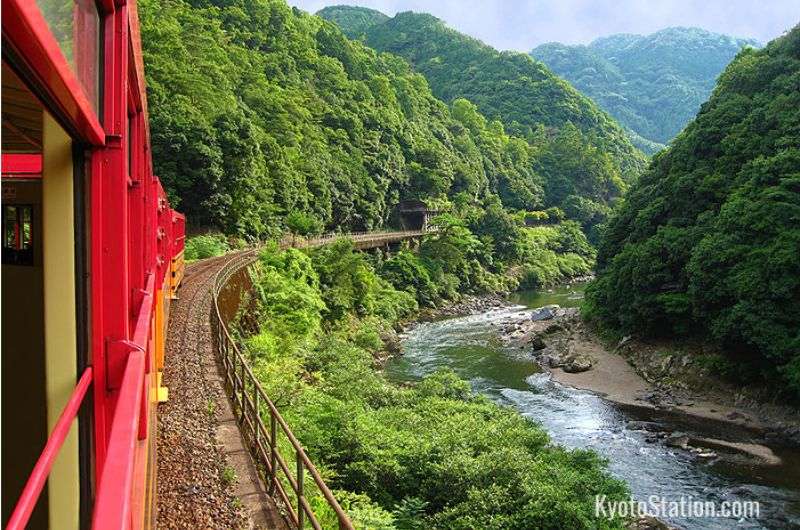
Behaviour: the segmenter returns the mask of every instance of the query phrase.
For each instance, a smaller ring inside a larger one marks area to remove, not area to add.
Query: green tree
[[[644,332],[653,335],[693,335],[717,343],[752,379],[781,377],[795,395],[800,396],[798,364],[800,308],[800,192],[798,186],[800,156],[795,139],[800,122],[800,31],[799,27],[760,50],[744,49],[724,72],[710,100],[703,105],[696,119],[676,138],[670,149],[655,156],[648,173],[634,186],[605,229],[598,254],[598,279],[586,293],[594,314],[623,333]]]
[[[285,219],[285,224],[292,234],[306,237],[319,234],[322,230],[322,223],[312,215],[302,211],[296,210],[289,213]]]

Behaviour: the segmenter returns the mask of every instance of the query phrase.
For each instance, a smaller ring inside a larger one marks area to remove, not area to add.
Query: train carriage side
[[[161,382],[169,308],[182,278],[185,219],[170,207],[166,193],[152,170],[143,65],[135,0],[2,0],[2,518],[5,528],[78,528],[119,529],[152,527],[155,520],[155,437],[157,405],[169,396]]]

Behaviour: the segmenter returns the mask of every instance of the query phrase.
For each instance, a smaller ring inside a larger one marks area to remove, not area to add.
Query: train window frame
[[[104,92],[105,32],[105,11],[97,0],[32,0],[38,8],[70,69],[75,76],[81,89],[99,120],[102,114]]]
[[[2,232],[3,236],[2,247],[2,265],[34,266],[34,235],[35,231],[34,210],[34,204],[4,203],[2,207]],[[15,210],[13,215],[14,227],[14,233],[10,233],[8,224],[11,219],[9,215],[10,210]],[[13,246],[9,244],[9,234],[15,239]],[[27,232],[24,226],[28,227]]]

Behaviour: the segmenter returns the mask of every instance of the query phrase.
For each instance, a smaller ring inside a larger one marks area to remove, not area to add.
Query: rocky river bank
[[[702,353],[669,345],[649,343],[628,336],[609,348],[584,322],[578,308],[561,308],[555,304],[516,313],[497,325],[498,338],[508,347],[524,351],[557,381],[574,387],[593,391],[618,404],[697,418],[706,421],[734,426],[752,434],[753,442],[741,443],[700,436],[689,436],[680,431],[672,432],[650,422],[633,422],[630,429],[646,428],[650,435],[648,441],[665,443],[669,446],[690,451],[702,458],[717,457],[715,449],[744,452],[770,465],[781,462],[769,447],[800,448],[800,413],[792,407],[764,399],[764,389],[736,389],[716,378],[701,366]]]
[[[505,319],[489,325],[496,328],[497,338],[504,346],[523,352],[560,383],[594,392],[619,405],[682,414],[722,424],[730,424],[753,432],[762,441],[771,445],[796,449],[800,448],[800,412],[769,397],[763,388],[736,388],[716,378],[701,366],[701,357],[708,352],[700,345],[677,347],[673,344],[651,343],[628,336],[613,345],[606,344],[583,321],[579,308],[550,304],[512,313]],[[439,308],[422,310],[414,321],[403,326],[402,334],[421,323],[482,313],[514,305],[504,294],[480,296],[466,296],[458,301]],[[382,362],[395,355],[401,355],[400,335],[393,332],[384,337],[388,355]],[[768,451],[745,444],[740,450],[754,454],[766,462],[775,462],[775,457]],[[721,445],[730,450],[730,444],[707,438],[697,438],[692,442],[699,447],[716,447]],[[651,437],[653,442],[668,440],[672,433],[663,430]],[[697,448],[695,452],[705,455],[710,452]],[[682,440],[680,430],[676,439]]]
[[[790,413],[767,415],[733,400],[734,393],[712,400],[703,393],[670,386],[668,374],[686,365],[699,372],[699,365],[673,348],[662,350],[633,338],[608,346],[582,320],[576,307],[580,302],[582,286],[571,285],[542,292],[513,293],[507,298],[466,298],[458,304],[435,311],[399,330],[397,351],[382,368],[391,381],[409,385],[438,370],[449,369],[470,382],[474,391],[515,409],[545,427],[555,443],[594,450],[606,458],[613,473],[627,481],[637,499],[658,493],[673,498],[688,496],[721,502],[732,498],[761,500],[765,517],[747,528],[789,528],[800,521],[800,451],[792,447],[791,434],[797,423]],[[682,521],[664,519],[680,528],[716,529],[729,527],[725,521],[703,520]],[[665,528],[657,522],[636,521],[639,528]]]

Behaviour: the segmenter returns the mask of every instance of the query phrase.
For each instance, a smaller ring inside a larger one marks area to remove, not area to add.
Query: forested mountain
[[[548,92],[569,95],[561,100],[536,94],[545,126],[531,119],[527,128],[515,126],[526,138],[508,135],[502,122],[487,120],[469,100],[454,98],[447,105],[433,95],[425,78],[400,57],[377,53],[360,42],[348,40],[334,24],[287,6],[283,0],[142,0],[141,13],[155,168],[172,198],[189,217],[191,225],[217,227],[228,233],[260,238],[282,230],[288,212],[304,213],[323,229],[364,230],[389,225],[398,203],[403,199],[418,198],[441,210],[481,205],[499,197],[507,209],[530,211],[559,205],[588,231],[606,217],[610,204],[636,174],[644,159],[625,140],[618,126],[564,83],[547,74]],[[618,153],[627,152],[625,157],[609,155],[602,146]],[[533,65],[528,57],[514,59]],[[564,112],[565,105],[577,110]]]
[[[348,38],[357,39],[363,36],[368,28],[376,24],[381,23],[389,19],[388,16],[376,10],[362,7],[352,6],[329,6],[318,11],[317,15],[336,24]]]
[[[738,52],[745,46],[759,46],[756,41],[716,34],[697,28],[673,27],[648,35],[617,34],[597,39],[587,46],[556,43],[543,44],[532,50],[531,55],[542,61],[557,74],[571,82],[577,89],[590,97],[628,129],[635,144],[650,154],[661,148],[683,129],[710,95],[718,76]]]
[[[723,369],[750,380],[762,375],[779,378],[800,396],[800,242],[800,25],[762,50],[745,49],[722,74],[710,100],[703,104],[695,120],[674,140],[670,149],[656,155],[649,169],[627,195],[602,240],[597,263],[598,278],[587,293],[595,315],[621,332],[668,336],[697,336],[718,342],[730,356]]]
[[[569,122],[576,127],[584,142],[608,154],[611,165],[625,181],[633,181],[644,166],[643,155],[630,143],[620,126],[591,101],[555,75],[542,64],[523,54],[497,51],[477,40],[457,32],[432,15],[406,12],[366,29],[365,42],[375,49],[399,55],[408,60],[416,70],[424,74],[436,96],[447,102],[463,97],[477,105],[479,111],[490,119],[500,119],[513,133],[525,136],[540,134],[558,134]],[[339,22],[345,6],[337,10]],[[561,172],[553,167],[553,173]]]
[[[229,233],[261,237],[281,229],[285,215],[291,211],[307,212],[329,229],[364,230],[386,225],[401,199],[418,198],[445,208],[454,199],[469,205],[499,194],[507,206],[531,210],[543,205],[543,183],[532,162],[537,147],[506,134],[500,124],[485,121],[468,101],[454,101],[452,110],[432,95],[423,76],[413,73],[405,60],[389,55],[380,55],[358,42],[348,40],[335,25],[287,6],[284,0],[143,0],[140,7],[151,116],[153,156],[158,174],[193,226],[217,226]]]

